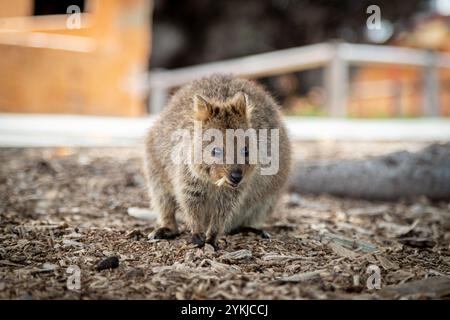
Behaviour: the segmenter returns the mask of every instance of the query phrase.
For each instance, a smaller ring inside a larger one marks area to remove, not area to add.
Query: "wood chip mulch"
[[[373,299],[398,298],[421,299],[450,297],[450,202],[433,203],[424,198],[390,203],[342,199],[326,196],[317,197],[294,194],[285,194],[274,216],[269,219],[265,229],[272,235],[271,239],[262,239],[252,233],[221,237],[218,251],[209,246],[199,249],[190,244],[188,232],[184,232],[175,240],[151,241],[146,237],[155,227],[155,219],[140,219],[127,213],[145,211],[148,204],[140,150],[131,148],[105,149],[86,149],[57,148],[53,149],[0,149],[0,299]],[[297,158],[322,157],[346,158],[354,156],[349,145],[297,143]],[[404,148],[405,144],[379,144],[366,147],[368,155],[380,154]],[[423,146],[407,145],[411,151]],[[79,289],[74,279],[79,274]]]

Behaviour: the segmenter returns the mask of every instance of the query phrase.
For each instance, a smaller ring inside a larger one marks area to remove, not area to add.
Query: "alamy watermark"
[[[368,289],[370,290],[377,289],[381,289],[381,273],[380,268],[376,265],[369,265],[367,269],[366,268],[366,273],[370,275],[367,279],[366,284]]]
[[[66,286],[67,284],[67,289],[70,290],[76,291],[81,289],[81,272],[80,268],[76,265],[71,265],[67,268],[66,273],[70,274],[68,278],[67,279]]]
[[[204,164],[211,165],[215,164],[220,165],[244,164],[259,165],[261,170],[261,175],[275,175],[279,169],[279,129],[257,129],[252,128],[246,129],[225,129],[225,135],[222,130],[211,128],[203,130],[201,121],[194,121],[194,127],[193,134],[187,129],[179,129],[174,131],[171,136],[171,140],[174,144],[171,154],[171,159],[174,164]]]
[[[381,10],[379,6],[377,5],[371,5],[367,7],[366,12],[366,13],[371,15],[367,18],[366,25],[369,30],[380,30],[382,26],[381,23]]]
[[[71,5],[67,8],[66,13],[69,15],[66,21],[66,27],[69,29],[80,29],[81,27],[81,9],[79,6],[75,5]]]

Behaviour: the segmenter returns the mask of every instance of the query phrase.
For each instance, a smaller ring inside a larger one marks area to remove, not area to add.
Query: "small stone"
[[[142,269],[138,268],[131,268],[133,269],[129,269],[125,274],[125,278],[130,279],[130,278],[134,278],[143,277],[144,275],[144,273]]]
[[[99,262],[96,267],[96,270],[99,271],[107,269],[114,269],[118,267],[119,265],[119,257],[115,256],[111,256]]]
[[[224,254],[221,258],[223,260],[231,261],[231,262],[235,261],[248,260],[252,258],[252,254],[249,250],[245,249],[241,249],[243,250],[240,250]]]
[[[72,240],[64,239],[63,241],[63,245],[65,248],[74,247],[83,248],[85,245],[82,243]]]
[[[79,239],[83,237],[83,235],[79,233],[75,232],[72,232],[72,233],[65,235],[64,234],[64,238],[75,239]]]
[[[212,244],[206,243],[204,247],[204,251],[208,253],[213,253],[215,252],[215,248],[211,245]]]

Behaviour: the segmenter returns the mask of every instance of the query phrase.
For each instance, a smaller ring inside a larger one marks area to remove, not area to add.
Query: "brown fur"
[[[148,134],[146,142],[146,163],[150,196],[153,207],[160,215],[159,225],[165,232],[166,237],[175,236],[178,231],[175,216],[177,211],[181,211],[193,236],[202,239],[206,233],[206,241],[215,245],[216,236],[226,233],[240,227],[259,227],[267,216],[272,212],[288,177],[290,162],[290,147],[286,131],[281,121],[279,108],[270,95],[254,82],[225,75],[216,75],[200,79],[182,87],[170,100],[166,108],[158,117]],[[175,165],[170,158],[173,143],[170,138],[174,130],[182,128],[193,132],[194,119],[202,121],[203,129],[216,128],[224,132],[226,128],[239,129],[280,128],[280,158],[278,174],[265,176],[259,174],[258,164],[223,164]],[[238,188],[229,187],[227,178],[230,172],[238,167],[243,173],[243,179]],[[217,183],[221,178],[227,182],[223,185]]]

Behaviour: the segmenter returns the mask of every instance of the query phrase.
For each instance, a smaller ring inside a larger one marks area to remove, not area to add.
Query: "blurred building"
[[[389,67],[360,67],[354,74],[351,89],[351,100],[349,104],[349,114],[355,116],[371,117],[414,116],[423,115],[424,105],[423,95],[426,87],[423,83],[422,68],[391,66]],[[434,14],[418,20],[412,29],[399,35],[397,39],[389,43],[392,45],[450,53],[450,16]],[[440,107],[439,113],[443,116],[450,116],[450,70],[439,70],[439,99],[438,103]]]
[[[352,43],[364,43],[371,42],[450,53],[450,7],[447,0],[411,0],[407,7],[401,0],[378,1],[383,11],[383,32],[371,36],[366,35],[367,3],[344,0],[338,2],[253,0],[243,2],[238,0],[177,2],[168,0],[155,1],[155,24],[151,20],[153,0],[0,0],[0,112],[58,113],[133,116],[146,114],[141,77],[148,71],[151,32],[153,28],[152,68],[169,69],[226,59],[338,39]],[[348,116],[365,117],[421,116],[425,107],[424,69],[413,67],[362,65],[351,67],[348,97],[346,103]],[[284,106],[288,114],[321,116],[326,114],[327,92],[322,68],[259,79]],[[439,70],[439,114],[450,117],[450,71]],[[80,8],[79,17],[73,8]]]
[[[69,0],[48,1],[42,0],[0,0],[0,112],[53,113],[64,113],[131,116],[145,114],[145,103],[137,87],[140,77],[148,68],[148,59],[150,52],[150,28],[152,3],[150,0],[87,0],[83,1]]]

